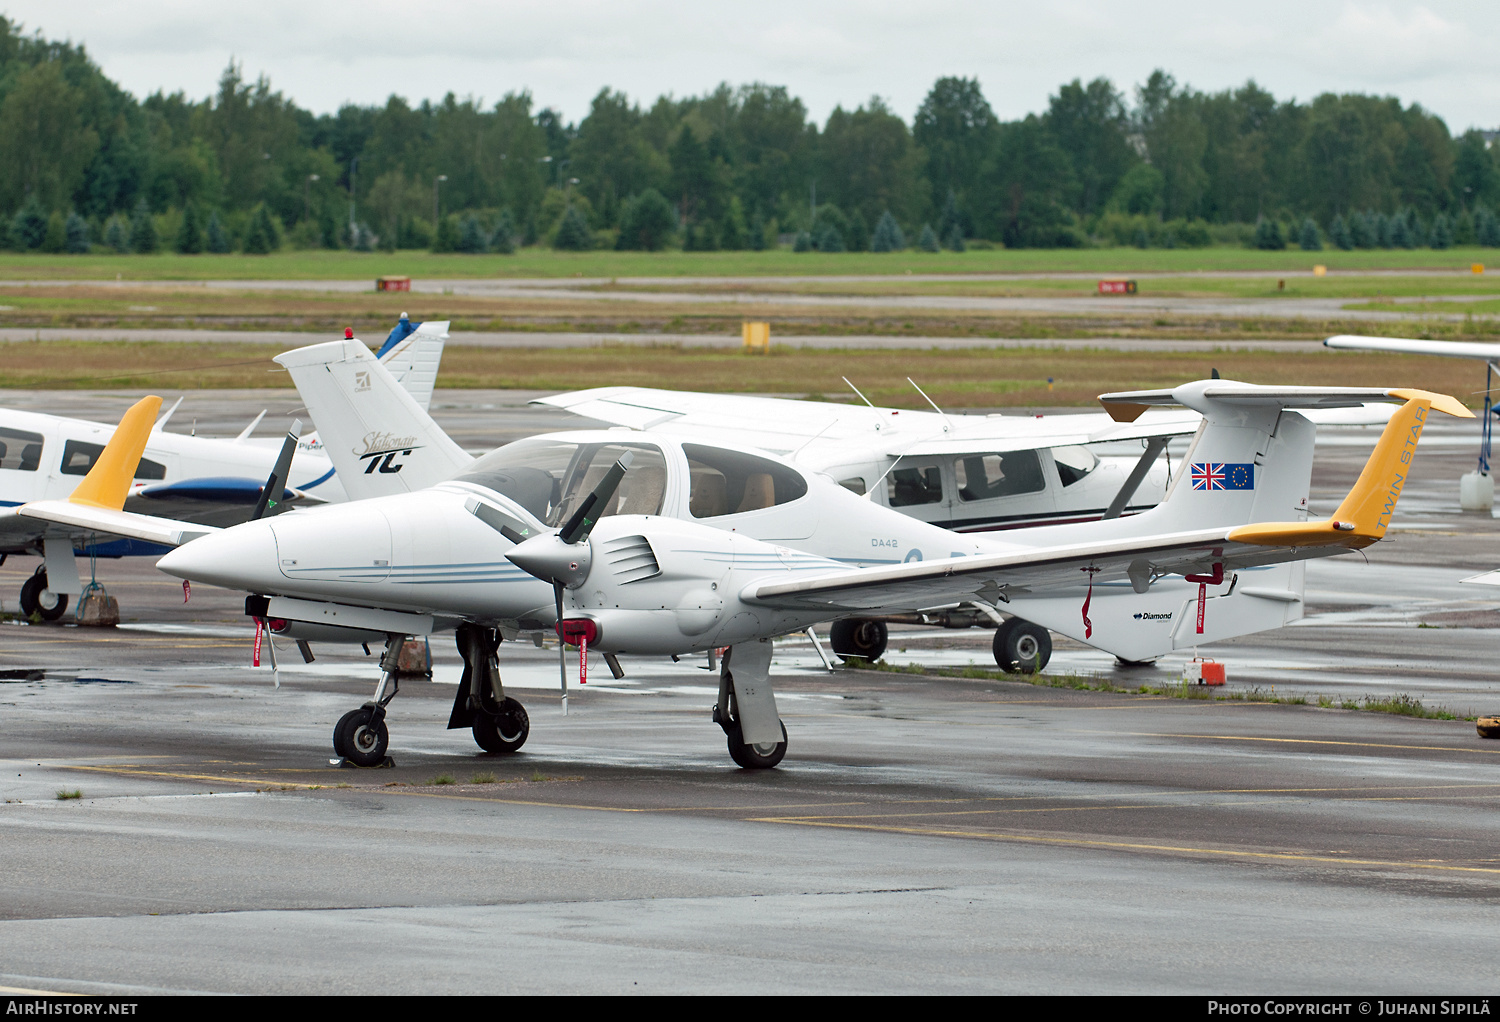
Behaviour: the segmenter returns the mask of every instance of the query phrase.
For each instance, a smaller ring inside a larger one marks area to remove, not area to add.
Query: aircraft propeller
[[[541,580],[553,585],[559,647],[559,665],[563,712],[567,714],[566,646],[570,634],[564,626],[563,594],[565,588],[579,588],[587,578],[592,560],[588,538],[601,513],[614,496],[633,459],[633,453],[627,451],[609,468],[593,490],[583,498],[577,509],[557,531],[522,539],[506,555],[511,562]],[[579,628],[574,633],[580,652],[580,684],[586,679],[587,647],[591,628]]]
[[[261,518],[283,498],[289,477],[290,467],[300,435],[302,424],[300,419],[294,419],[289,429],[271,473],[262,489],[260,496],[249,520],[254,521]],[[255,637],[252,663],[254,667],[259,667],[263,629],[267,630],[266,637],[271,660],[274,686],[279,689],[279,671],[276,659],[274,642],[264,621],[258,616],[255,620]]]

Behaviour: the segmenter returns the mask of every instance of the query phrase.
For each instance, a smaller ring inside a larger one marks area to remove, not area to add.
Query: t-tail
[[[1409,472],[1420,432],[1433,408],[1458,416],[1472,415],[1451,397],[1413,390],[1348,388],[1268,387],[1211,379],[1168,390],[1107,394],[1100,401],[1120,421],[1131,421],[1149,406],[1177,403],[1200,411],[1206,418],[1176,470],[1163,503],[1150,511],[1096,526],[1122,537],[1228,526],[1233,541],[1291,548],[1326,547],[1329,554],[1375,542],[1384,535]],[[1229,574],[1215,583],[1212,573],[1196,577],[1132,578],[1131,583],[1111,583],[1074,594],[1017,599],[1010,609],[1028,619],[1111,652],[1128,661],[1150,660],[1170,652],[1286,625],[1303,616],[1306,550],[1281,563]],[[1348,407],[1371,401],[1403,401],[1387,423],[1356,484],[1329,520],[1307,521],[1315,429],[1301,410]],[[1078,611],[1086,595],[1091,598],[1086,616]],[[1049,529],[1035,529],[1028,533],[1044,539]]]
[[[315,423],[325,449],[349,497],[354,500],[420,490],[450,477],[474,460],[453,441],[363,343],[350,337],[283,353],[274,359],[287,369]]]

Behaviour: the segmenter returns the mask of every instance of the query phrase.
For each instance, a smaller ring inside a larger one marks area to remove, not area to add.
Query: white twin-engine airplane
[[[66,498],[93,467],[116,429],[110,424],[0,408],[0,562],[14,554],[42,554],[43,562],[20,590],[22,616],[58,620],[82,588],[74,553],[99,557],[158,556],[168,548],[136,540],[105,536],[92,530],[19,516],[11,510],[28,502]],[[249,438],[265,411],[235,438],[215,438],[166,432],[175,405],[154,424],[132,480],[125,506],[131,511],[200,524],[223,526],[243,521],[257,504],[282,442]],[[448,322],[410,323],[404,316],[376,357],[424,409],[429,405],[448,332]],[[285,490],[272,513],[301,505],[343,501],[346,493],[316,434],[299,436]],[[373,460],[360,470],[390,472],[382,460]]]
[[[413,409],[362,345],[335,342],[281,355],[322,428],[336,464],[357,451],[333,436],[360,437],[361,414],[328,414],[313,393],[321,388],[349,394],[356,373],[370,373],[395,432],[414,441],[399,480],[413,492],[303,510],[210,533],[115,509],[110,500],[39,502],[20,511],[39,520],[86,522],[99,531],[180,546],[158,563],[170,575],[250,592],[247,610],[254,616],[383,632],[389,637],[374,698],[339,721],[333,743],[337,754],[362,766],[382,762],[390,738],[385,720],[403,639],[453,628],[465,666],[448,727],[469,727],[478,745],[491,752],[515,751],[530,734],[527,713],[502,687],[497,656],[501,640],[558,623],[568,641],[605,654],[678,655],[724,649],[715,715],[737,764],[774,767],[787,749],[769,674],[772,638],[853,614],[910,610],[966,602],[1050,607],[1060,619],[1047,625],[1098,642],[1099,616],[1136,614],[1135,634],[1148,636],[1161,624],[1142,614],[1159,589],[1186,584],[1284,608],[1290,594],[1273,586],[1251,596],[1256,570],[1359,548],[1383,537],[1430,408],[1468,417],[1456,400],[1420,391],[1258,386],[1218,380],[1102,397],[1110,413],[1128,422],[1153,405],[1185,404],[1205,420],[1160,506],[1127,518],[1004,534],[957,534],[869,502],[824,475],[754,449],[618,430],[556,433],[518,441],[475,460],[407,414]],[[1360,479],[1331,520],[1305,520],[1315,427],[1298,411],[1400,400]],[[133,455],[123,428],[95,471]],[[1116,583],[1130,587],[1105,600],[1094,589]],[[1213,599],[1199,599],[1214,623]],[[1157,650],[1163,635],[1139,645]]]

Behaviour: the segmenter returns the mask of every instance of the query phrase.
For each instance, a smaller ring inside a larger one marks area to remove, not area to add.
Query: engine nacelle
[[[748,603],[739,595],[748,583],[785,571],[807,570],[808,555],[691,522],[659,517],[625,515],[602,518],[588,541],[593,548],[588,576],[568,594],[567,618],[586,617],[596,622],[597,636],[590,646],[604,652],[643,654],[682,654],[797,630],[825,615],[812,611],[794,612]],[[816,571],[840,569],[836,561],[818,562]]]

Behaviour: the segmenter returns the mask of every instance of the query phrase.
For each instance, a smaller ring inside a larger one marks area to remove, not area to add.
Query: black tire
[[[20,595],[20,603],[23,616],[28,618],[37,613],[43,620],[52,621],[58,620],[66,611],[70,598],[64,594],[56,594],[47,589],[48,579],[44,569],[35,573],[23,584]]]
[[[1045,628],[1013,616],[997,629],[993,641],[993,652],[997,665],[1009,673],[1036,673],[1044,670],[1050,660],[1052,645],[1050,634]]]
[[[501,705],[502,713],[496,718],[476,708],[471,726],[473,737],[477,744],[488,753],[497,754],[514,753],[524,745],[529,735],[529,717],[522,704],[512,698],[506,698]]]
[[[359,767],[376,767],[384,763],[389,741],[389,736],[383,713],[377,721],[374,712],[370,707],[360,707],[344,715],[335,730],[334,746],[343,758]]]
[[[832,623],[829,634],[830,644],[834,652],[845,660],[859,658],[871,661],[878,660],[886,650],[888,641],[888,629],[884,622],[871,619],[841,619]]]
[[[767,769],[776,767],[784,757],[787,749],[787,736],[784,722],[781,722],[782,739],[779,743],[771,744],[748,745],[743,742],[739,721],[730,723],[726,730],[728,750],[735,763],[745,769]]]

